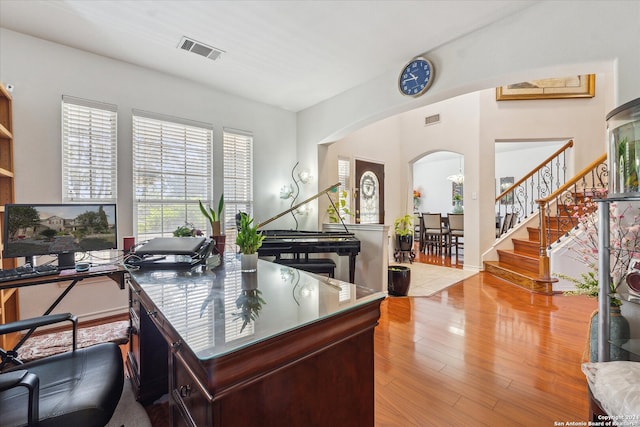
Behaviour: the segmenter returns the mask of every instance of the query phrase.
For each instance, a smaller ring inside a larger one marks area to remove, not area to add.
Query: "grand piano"
[[[309,254],[328,253],[334,253],[340,256],[349,256],[349,282],[354,283],[356,258],[361,249],[360,240],[351,233],[344,224],[345,232],[325,231],[291,230],[261,230],[265,238],[258,251],[259,257],[274,256],[276,262],[282,262],[287,255],[302,263],[310,261]],[[258,229],[309,202],[337,188],[341,184],[337,183],[296,205],[257,225]]]

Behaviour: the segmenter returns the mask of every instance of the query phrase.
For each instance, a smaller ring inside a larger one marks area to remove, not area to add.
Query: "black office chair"
[[[103,343],[76,350],[75,332],[77,328],[77,318],[69,313],[37,317],[0,325],[0,335],[7,334],[70,320],[74,325],[73,347],[71,351],[47,357],[26,363],[21,363],[18,359],[10,358],[13,365],[0,372],[0,426],[18,426],[59,427],[77,426],[90,427],[104,427],[110,420],[120,399],[124,381],[124,373],[122,355],[118,346],[113,343]]]

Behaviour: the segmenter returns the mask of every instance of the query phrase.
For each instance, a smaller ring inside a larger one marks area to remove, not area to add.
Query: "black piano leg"
[[[354,283],[355,277],[356,257],[355,255],[349,255],[349,281],[350,283]]]

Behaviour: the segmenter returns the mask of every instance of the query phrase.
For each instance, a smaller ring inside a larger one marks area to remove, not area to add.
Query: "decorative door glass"
[[[360,182],[360,224],[377,224],[379,220],[379,208],[380,187],[379,182],[375,174],[371,171],[367,171],[362,176]]]

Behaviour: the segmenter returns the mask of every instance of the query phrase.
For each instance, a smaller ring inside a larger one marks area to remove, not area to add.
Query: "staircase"
[[[549,295],[553,294],[553,284],[557,279],[545,277],[544,272],[540,273],[540,227],[533,227],[527,226],[527,239],[519,238],[510,238],[513,245],[513,250],[497,249],[498,261],[484,261],[484,270],[515,285],[525,288],[531,292]],[[551,241],[556,241],[574,226],[566,215],[554,217],[550,222],[554,225],[549,230]]]
[[[585,200],[606,196],[608,174],[605,153],[587,167],[552,191],[547,191],[548,197],[536,198],[538,221],[536,226],[524,225],[533,223],[523,221],[528,215],[523,208],[527,203],[527,199],[523,200],[524,188],[539,187],[540,182],[529,183],[527,181],[541,172],[534,170],[496,198],[497,211],[504,203],[499,201],[506,197],[512,204],[504,209],[518,216],[519,227],[526,227],[526,239],[521,237],[524,233],[512,233],[518,237],[510,238],[513,249],[503,249],[497,246],[497,260],[488,260],[483,262],[485,271],[516,285],[535,293],[550,295],[554,293],[553,284],[558,280],[551,277],[547,249],[551,243],[557,241],[576,225],[576,220],[572,216],[574,205],[581,209]],[[549,168],[543,164],[539,168]]]

